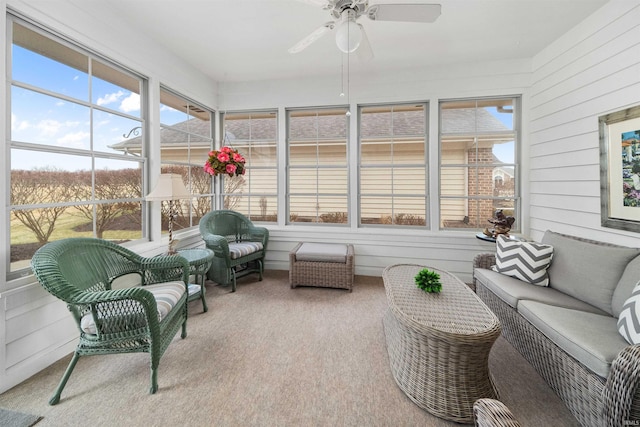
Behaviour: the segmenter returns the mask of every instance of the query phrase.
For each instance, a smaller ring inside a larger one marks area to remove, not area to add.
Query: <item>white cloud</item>
[[[115,93],[108,94],[103,97],[98,98],[97,103],[99,105],[105,105],[110,104],[116,102],[124,95],[124,91],[119,91]]]
[[[120,109],[125,112],[140,111],[140,98],[139,94],[131,93],[129,96],[123,99],[120,105]]]
[[[11,127],[12,131],[20,131],[28,129],[30,126],[29,122],[25,120],[18,120],[17,116],[13,113],[11,115]]]
[[[86,143],[88,143],[90,136],[88,132],[78,132],[74,133],[68,133],[61,137],[56,140],[57,144],[61,146],[73,148],[86,148]]]
[[[51,119],[46,119],[48,120],[43,120],[39,122],[36,126],[40,131],[41,135],[46,136],[52,136],[56,135],[63,125],[59,122]]]
[[[61,122],[56,120],[50,119],[46,119],[39,122],[36,127],[40,132],[40,136],[43,137],[49,138],[57,135],[64,131],[65,129],[76,128],[80,126],[82,122],[76,121],[69,121]]]

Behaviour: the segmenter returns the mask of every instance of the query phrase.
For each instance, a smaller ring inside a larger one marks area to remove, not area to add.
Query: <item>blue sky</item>
[[[510,143],[496,144],[493,147],[493,153],[497,158],[503,162],[508,163],[514,163],[515,153],[514,147],[515,147],[514,142],[508,142]],[[514,130],[514,125],[513,121],[514,119],[514,113],[504,113],[498,112],[496,108],[486,108],[490,113],[497,118],[509,129]]]
[[[88,106],[13,86],[11,94],[11,128],[13,140],[68,148],[89,149],[92,135],[95,151],[115,152],[108,146],[122,141],[132,128],[139,127],[141,121],[96,109],[91,110]],[[139,95],[121,87],[96,77],[90,79],[87,73],[14,45],[12,51],[12,71],[14,79],[81,102],[93,104],[137,118],[141,116]],[[36,156],[26,150],[13,150],[11,156],[13,169],[55,168],[67,170],[92,169],[84,157],[76,156],[47,154],[42,156]],[[184,120],[184,114],[165,106],[162,116],[163,120]],[[106,168],[138,167],[132,162],[109,160]],[[93,114],[93,129],[91,129],[91,114]]]

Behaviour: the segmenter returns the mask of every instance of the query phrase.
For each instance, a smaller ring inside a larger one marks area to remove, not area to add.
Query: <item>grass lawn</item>
[[[56,221],[54,230],[49,240],[52,241],[70,237],[93,237],[93,231],[78,231],[78,229],[83,229],[87,222],[87,218],[82,215],[74,208],[69,208]],[[11,222],[11,245],[16,245],[38,243],[35,234],[12,215]],[[129,229],[109,230],[105,232],[103,238],[111,240],[132,240],[141,238],[142,234],[140,228],[136,229]],[[131,221],[116,221],[113,227],[124,226],[121,228],[129,228],[137,224],[131,224]]]

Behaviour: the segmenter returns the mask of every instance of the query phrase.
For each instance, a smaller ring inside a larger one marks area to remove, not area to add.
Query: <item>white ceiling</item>
[[[342,64],[342,55],[335,45],[335,29],[298,54],[288,54],[287,49],[332,18],[326,10],[302,0],[103,0],[119,15],[160,43],[186,62],[218,81],[245,81],[279,79],[318,75],[340,75]],[[366,63],[351,55],[351,73],[387,73],[400,69],[430,67],[442,64],[472,64],[482,61],[530,58],[602,6],[608,0],[424,0],[442,5],[442,14],[433,24],[371,21],[364,15],[357,21],[364,26],[375,56]],[[415,0],[370,0],[370,4],[383,3],[421,3]]]

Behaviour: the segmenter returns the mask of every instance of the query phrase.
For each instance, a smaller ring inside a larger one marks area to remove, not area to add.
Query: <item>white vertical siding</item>
[[[466,168],[443,168],[441,175],[441,196],[458,196],[467,194],[467,183]],[[459,200],[445,199],[441,201],[441,222],[448,220],[460,221],[466,216],[468,211],[466,200],[458,199]],[[463,148],[458,150],[441,150],[441,164],[467,164],[466,152]]]
[[[640,0],[613,0],[533,58],[533,79],[530,100],[530,168],[529,172],[530,208],[530,237],[540,238],[546,229],[632,246],[640,246],[640,238],[637,234],[601,227],[600,208],[599,147],[598,120],[599,116],[640,104]]]

